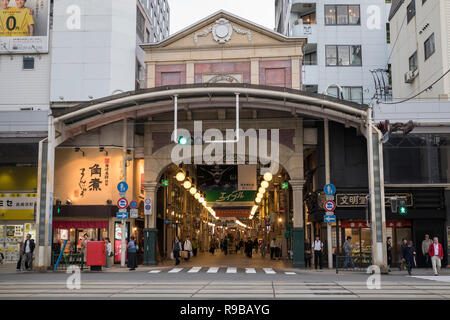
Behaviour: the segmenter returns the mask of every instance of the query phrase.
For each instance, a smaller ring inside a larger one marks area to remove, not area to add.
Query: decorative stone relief
[[[251,41],[252,37],[251,31],[247,30],[243,30],[235,26],[232,26],[230,22],[226,19],[222,18],[217,20],[213,26],[202,31],[194,33],[194,42],[198,44],[198,37],[202,36],[206,36],[211,32],[215,41],[221,43],[225,43],[229,41],[234,31],[239,34],[243,34],[248,36],[248,40]]]

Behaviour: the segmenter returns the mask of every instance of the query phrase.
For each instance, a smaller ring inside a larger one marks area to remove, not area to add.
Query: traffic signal
[[[178,138],[178,144],[182,145],[186,145],[188,142],[188,138],[181,136]]]
[[[60,214],[61,212],[61,200],[57,199],[56,198],[55,205],[55,210],[57,214]]]
[[[390,128],[389,124],[389,120],[385,120],[384,122],[380,122],[378,123],[377,128],[381,131],[383,135],[387,133],[387,131],[388,133]]]
[[[407,213],[406,200],[404,199],[399,199],[398,202],[399,208],[398,206],[399,214],[404,215],[408,214]]]
[[[391,197],[390,200],[391,208],[391,212],[393,213],[397,213],[398,201],[397,197]]]

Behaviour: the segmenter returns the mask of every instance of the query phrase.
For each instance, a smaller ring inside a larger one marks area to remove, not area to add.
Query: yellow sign
[[[34,220],[34,216],[36,203],[37,195],[33,193],[13,193],[15,194],[7,193],[2,193],[0,196],[0,220]]]

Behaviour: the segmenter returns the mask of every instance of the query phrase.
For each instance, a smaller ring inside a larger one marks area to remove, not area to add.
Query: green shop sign
[[[254,202],[255,196],[255,191],[206,191],[206,201],[209,203],[235,203],[239,205],[245,202]]]

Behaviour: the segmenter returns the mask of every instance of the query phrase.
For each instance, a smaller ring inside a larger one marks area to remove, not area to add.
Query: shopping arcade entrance
[[[245,130],[249,128],[284,129],[291,130],[292,134],[288,138],[291,142],[286,145],[280,142],[280,165],[285,168],[289,175],[293,202],[293,239],[294,265],[303,266],[303,241],[304,237],[303,216],[303,187],[304,179],[303,166],[304,118],[334,121],[357,128],[360,132],[365,133],[365,107],[320,95],[308,94],[297,90],[245,84],[203,84],[201,85],[185,85],[144,90],[117,95],[65,110],[54,110],[53,133],[57,132],[56,136],[51,137],[51,147],[66,143],[69,138],[72,145],[89,132],[126,119],[134,119],[129,123],[135,123],[139,120],[143,121],[144,140],[145,182],[145,195],[157,199],[156,194],[163,168],[173,163],[170,156],[173,146],[170,141],[170,134],[173,128],[173,98],[176,94],[183,113],[180,124],[189,130],[193,120],[204,120],[203,128],[233,129],[236,120],[228,116],[227,110],[234,110],[236,93],[242,94],[240,107],[245,113],[240,120],[240,127]],[[156,263],[156,217],[154,216],[145,227],[151,230],[150,263]],[[122,145],[122,133],[117,133],[115,137],[111,137],[117,145]],[[168,134],[169,139],[162,143],[162,132]],[[217,118],[211,118],[211,114],[215,114]]]

